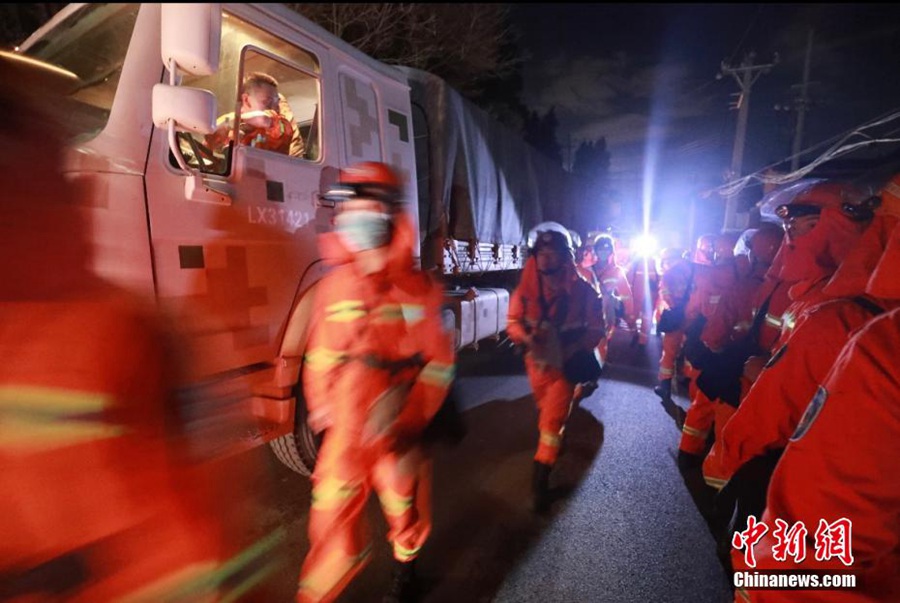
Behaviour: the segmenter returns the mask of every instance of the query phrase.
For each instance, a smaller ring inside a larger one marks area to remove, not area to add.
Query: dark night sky
[[[542,112],[554,105],[560,122],[559,142],[573,148],[581,141],[605,137],[612,154],[612,171],[623,195],[638,195],[643,173],[655,174],[653,198],[658,205],[679,205],[687,194],[721,184],[724,171],[731,162],[738,113],[727,108],[739,86],[730,74],[716,80],[723,60],[737,67],[748,51],[756,51],[756,64],[771,63],[777,51],[781,59],[769,73],[761,75],[751,88],[749,121],[742,173],[747,174],[790,156],[796,112],[775,111],[775,105],[792,104],[792,85],[801,83],[809,28],[814,31],[810,76],[813,105],[807,115],[803,148],[810,148],[900,107],[900,6],[865,4],[520,4],[513,7],[514,22],[521,33],[521,43],[530,56],[524,66],[524,102]],[[881,137],[900,127],[900,119],[877,131]],[[803,156],[811,160],[825,149]]]

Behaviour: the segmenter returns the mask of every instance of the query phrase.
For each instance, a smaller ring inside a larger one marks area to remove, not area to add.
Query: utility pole
[[[810,100],[808,94],[812,48],[813,42],[813,31],[811,28],[808,33],[806,53],[803,72],[803,77],[800,89],[800,96],[797,100],[797,119],[792,148],[791,171],[793,172],[797,170],[799,166],[799,154],[802,148],[803,140],[803,132],[805,120],[805,114],[809,106]]]
[[[777,53],[771,63],[758,65],[754,64],[755,53],[751,52],[746,54],[741,64],[734,68],[724,61],[721,65],[721,71],[717,76],[717,80],[726,75],[731,75],[738,84],[740,92],[736,105],[739,112],[729,179],[731,181],[738,179],[742,172],[743,157],[750,103],[750,94],[752,86],[763,73],[768,73],[778,61]],[[726,208],[724,224],[724,229],[728,230],[736,227],[737,192],[726,197]]]

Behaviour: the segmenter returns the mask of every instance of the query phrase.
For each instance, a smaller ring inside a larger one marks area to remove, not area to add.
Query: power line
[[[879,137],[871,137],[865,131],[891,122],[900,118],[900,108],[884,114],[869,122],[837,135],[812,147],[805,149],[796,155],[801,156],[826,146],[830,147],[814,160],[802,168],[781,175],[770,175],[768,171],[786,161],[794,159],[795,154],[778,162],[765,166],[759,170],[714,189],[709,192],[717,192],[725,196],[733,196],[755,181],[765,184],[781,185],[795,181],[805,176],[823,163],[865,147],[877,144],[895,143],[900,142],[900,138],[889,137],[900,129],[893,129]],[[861,137],[865,140],[849,143],[852,137]]]
[[[778,63],[777,53],[772,62],[767,64],[754,64],[755,58],[755,53],[751,52],[746,54],[741,64],[735,68],[723,60],[719,77],[730,74],[738,84],[740,91],[735,107],[739,110],[729,180],[733,180],[741,176],[746,133],[749,114],[750,93],[753,85],[761,75],[770,71],[772,67]],[[737,203],[738,199],[735,195],[729,195],[726,201],[724,228],[727,230],[735,227]]]
[[[753,18],[749,23],[735,49],[728,60],[729,63],[733,62],[748,36],[751,30],[755,24],[762,10],[763,5],[758,5],[757,10]]]

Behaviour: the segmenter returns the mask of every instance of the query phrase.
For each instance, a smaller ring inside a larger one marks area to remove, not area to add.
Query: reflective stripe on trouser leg
[[[554,464],[558,456],[565,424],[571,410],[571,404],[574,393],[574,385],[568,382],[557,368],[539,369],[529,362],[527,366],[530,380],[539,413],[538,426],[539,434],[539,440],[534,460],[543,463],[550,465]]]
[[[416,557],[431,531],[431,461],[427,459],[419,448],[414,448],[404,453],[390,453],[379,459],[376,463],[372,476],[374,488],[377,492],[384,516],[389,526],[387,538],[393,547],[394,558],[401,562],[408,562]]]
[[[662,340],[662,350],[659,367],[658,378],[661,381],[674,377],[675,367],[675,362],[683,340],[683,333],[679,331],[664,334]]]
[[[704,453],[708,434],[713,424],[715,409],[712,403],[702,392],[698,390],[687,410],[679,446],[679,450],[691,454],[700,455]]]
[[[364,454],[349,444],[350,438],[334,430],[326,433],[313,476],[313,488],[309,522],[310,549],[304,561],[300,574],[298,602],[333,602],[368,561],[369,547],[368,525],[365,516],[365,506],[370,490],[366,480],[368,465]]]
[[[702,470],[705,482],[710,486],[718,490],[723,488],[731,476],[724,471],[721,464],[722,454],[722,432],[728,421],[737,409],[730,405],[716,400],[714,404],[714,426],[715,440],[703,463]]]

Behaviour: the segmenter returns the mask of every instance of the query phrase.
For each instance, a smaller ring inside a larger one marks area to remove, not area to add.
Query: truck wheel
[[[286,466],[293,471],[303,476],[310,476],[315,465],[317,454],[316,438],[304,423],[296,429],[295,433],[282,436],[269,442],[276,457]]]
[[[322,438],[313,434],[307,424],[306,417],[306,407],[302,396],[297,396],[297,408],[293,433],[285,435],[270,441],[270,446],[277,458],[286,466],[293,471],[303,476],[310,476],[315,466],[318,451]]]

